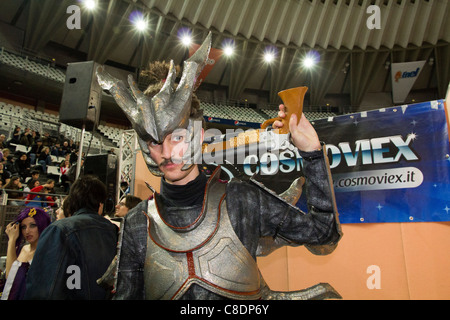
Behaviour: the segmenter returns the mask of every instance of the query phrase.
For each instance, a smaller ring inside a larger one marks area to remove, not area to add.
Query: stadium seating
[[[61,134],[67,138],[76,141],[80,141],[81,130],[64,124],[59,123],[59,117],[53,114],[24,108],[0,101],[0,125],[3,133],[10,131],[17,125],[23,128],[29,128],[41,132],[47,132]],[[253,123],[261,123],[268,119],[277,117],[278,110],[268,109],[263,109],[257,110],[253,109],[222,104],[214,104],[202,101],[201,106],[206,117],[241,121]],[[7,51],[3,48],[0,49],[0,62],[19,69],[23,70],[60,82],[65,82],[65,75],[62,70],[52,67],[50,63],[46,65],[15,54]],[[95,149],[109,149],[112,147],[119,147],[122,131],[122,129],[103,125],[99,125],[97,129],[106,139],[106,141],[99,139],[96,135],[92,136],[91,132],[85,132],[84,143],[84,147],[91,143],[91,147]],[[325,118],[334,117],[335,113],[323,112],[305,112],[305,116],[311,121]]]

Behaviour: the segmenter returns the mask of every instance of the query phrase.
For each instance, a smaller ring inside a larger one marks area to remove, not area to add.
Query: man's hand
[[[311,124],[306,118],[303,112],[300,120],[297,125],[298,118],[296,114],[292,114],[290,118],[289,127],[291,135],[291,138],[295,146],[301,151],[308,152],[321,149],[320,141],[316,132],[314,128]],[[279,107],[280,111],[278,112],[278,116],[282,118],[286,118],[285,108],[282,103]],[[281,128],[284,124],[278,120],[273,123],[273,128],[277,129]]]

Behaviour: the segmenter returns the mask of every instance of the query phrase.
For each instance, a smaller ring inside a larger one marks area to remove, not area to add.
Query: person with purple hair
[[[50,225],[51,221],[49,214],[40,208],[28,207],[21,211],[14,221],[7,225],[5,232],[8,237],[8,244],[5,275],[6,273],[6,283],[1,298],[3,300],[22,300],[25,294],[26,284],[26,277],[35,253],[40,235]]]

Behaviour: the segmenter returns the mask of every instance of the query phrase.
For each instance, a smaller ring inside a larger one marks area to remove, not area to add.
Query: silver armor
[[[146,291],[146,299],[179,299],[189,288],[194,283],[210,291],[230,299],[261,299],[261,278],[256,262],[238,238],[233,229],[229,219],[224,198],[226,184],[218,181],[218,173],[217,171],[208,184],[201,214],[193,224],[184,228],[176,228],[167,224],[160,216],[155,199],[149,200],[148,209],[148,230],[147,251],[144,270],[144,279]]]

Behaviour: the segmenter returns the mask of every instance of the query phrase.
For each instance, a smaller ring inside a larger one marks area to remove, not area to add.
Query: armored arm
[[[258,244],[257,255],[262,256],[266,255],[278,248],[287,245],[295,246],[304,244],[313,254],[322,255],[331,253],[336,247],[338,242],[342,235],[335,200],[331,175],[325,152],[325,146],[320,150],[309,152],[300,152],[303,159],[303,172],[306,178],[297,178],[291,185],[289,189],[279,195],[275,194],[256,181],[251,179],[260,189],[267,191],[262,194],[262,202],[285,202],[273,208],[279,213],[275,214],[262,210],[262,225],[269,225],[277,221],[276,227],[272,227],[274,234],[263,235]],[[299,208],[293,208],[300,196],[305,185],[308,208],[308,213],[301,212]],[[270,196],[279,200],[265,199]],[[271,206],[263,205],[262,208]]]
[[[147,222],[142,210],[146,210],[146,201],[142,201],[139,205],[134,208],[127,214],[123,224],[123,233],[121,246],[117,256],[118,266],[116,292],[113,298],[115,300],[140,300],[144,299],[144,290],[143,267],[145,258],[146,244],[146,232]]]
[[[322,142],[322,148],[323,149],[311,152],[299,152],[303,159],[303,172],[307,179],[306,196],[309,214],[320,214],[320,212],[332,212],[334,219],[334,235],[327,244],[321,245],[304,245],[308,250],[317,255],[325,255],[333,252],[336,247],[338,242],[342,236],[342,231],[340,225],[334,192],[332,177],[326,153],[326,147]]]

